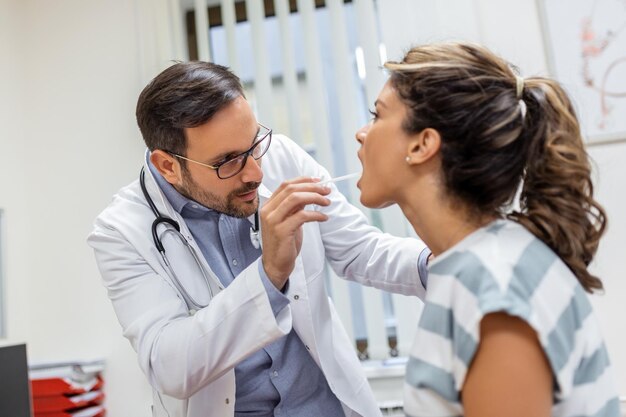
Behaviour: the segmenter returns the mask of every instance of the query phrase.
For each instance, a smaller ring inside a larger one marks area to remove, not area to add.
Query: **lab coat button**
[[[295,296],[294,294],[294,299],[296,300],[300,300],[298,299],[300,298],[298,294],[296,294]]]
[[[225,401],[226,404],[229,404],[229,398],[226,398]]]
[[[309,351],[310,351],[310,347],[307,345],[305,345],[305,348]]]
[[[196,311],[195,309],[190,309],[189,311],[189,315],[191,316],[195,315]]]

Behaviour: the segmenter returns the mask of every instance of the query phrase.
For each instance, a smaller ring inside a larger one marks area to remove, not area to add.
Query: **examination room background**
[[[137,178],[144,149],[134,118],[135,101],[146,81],[167,65],[166,60],[155,65],[149,54],[160,36],[151,32],[156,7],[167,11],[169,0],[0,0],[0,207],[2,211],[1,260],[4,336],[7,341],[27,342],[29,358],[39,360],[105,358],[107,406],[110,416],[148,416],[151,395],[128,341],[124,339],[100,279],[92,253],[85,242],[94,218],[120,187]],[[537,0],[377,0],[380,31],[390,59],[397,59],[411,43],[457,38],[480,41],[520,66],[523,75],[549,74]],[[604,279],[607,294],[592,297],[617,372],[620,395],[626,395],[626,326],[625,321],[626,264],[626,140],[589,147],[589,153],[595,161],[597,196],[609,214],[609,229],[592,269]]]

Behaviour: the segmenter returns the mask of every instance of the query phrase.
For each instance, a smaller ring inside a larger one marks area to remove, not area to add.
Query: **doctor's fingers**
[[[308,177],[300,177],[296,179],[283,182],[273,193],[272,196],[268,202],[273,202],[276,204],[281,204],[284,199],[295,193],[304,192],[312,192],[321,195],[328,195],[331,191],[329,187],[320,184],[315,180]]]
[[[304,210],[309,205],[329,206],[330,200],[324,196],[314,192],[306,192],[300,191],[281,196],[274,201],[268,201],[261,209],[261,214],[262,220],[266,220],[272,222],[279,222],[292,215],[297,212]]]
[[[285,237],[289,236],[298,231],[304,223],[313,222],[322,222],[328,220],[328,216],[321,212],[313,210],[300,210],[290,215],[279,222],[272,225],[273,234],[276,238],[280,236]]]

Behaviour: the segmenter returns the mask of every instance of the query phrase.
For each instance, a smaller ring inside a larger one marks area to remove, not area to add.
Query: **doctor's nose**
[[[248,155],[248,158],[244,167],[241,173],[241,180],[244,182],[261,182],[263,177],[263,173],[261,169],[261,163],[262,159],[256,160],[251,156],[253,155]]]

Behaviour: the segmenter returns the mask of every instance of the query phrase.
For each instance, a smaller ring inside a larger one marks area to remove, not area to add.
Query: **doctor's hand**
[[[327,206],[331,201],[324,196],[330,194],[330,189],[322,185],[318,184],[319,180],[308,177],[299,177],[282,183],[260,210],[262,244],[263,249],[262,258],[263,267],[269,279],[279,290],[283,288],[295,266],[295,261],[301,249],[303,236],[302,225],[307,222],[320,221],[326,221],[328,216],[316,210],[311,210],[307,205]]]

